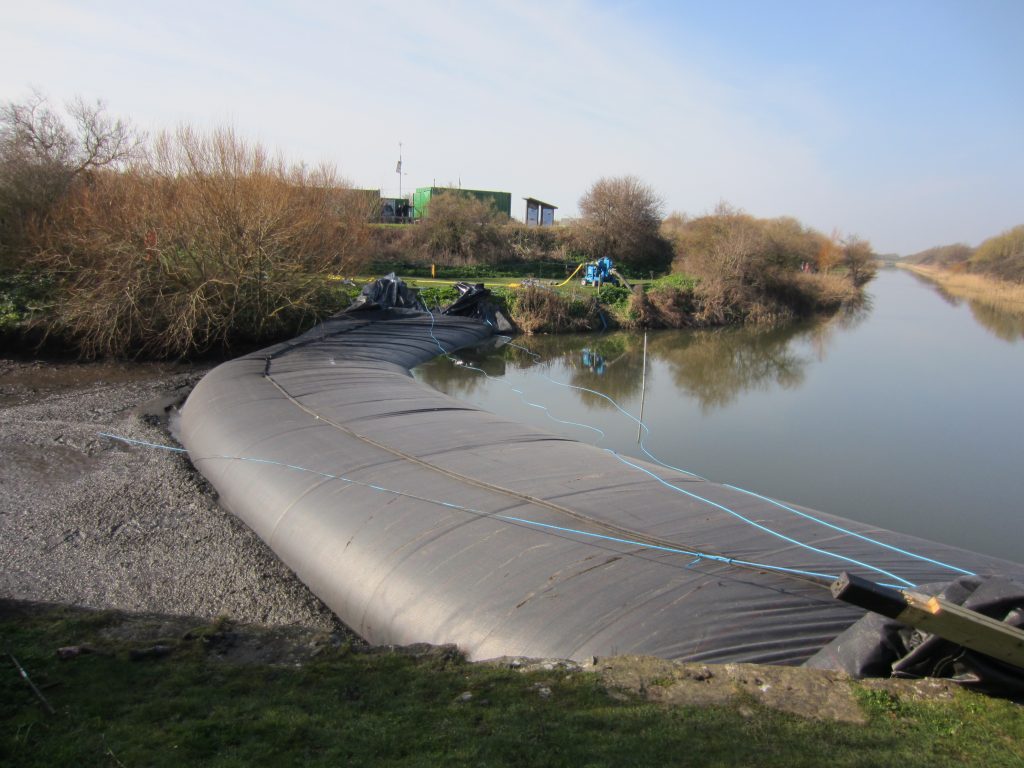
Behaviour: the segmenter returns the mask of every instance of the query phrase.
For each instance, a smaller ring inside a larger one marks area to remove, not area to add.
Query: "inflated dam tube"
[[[981,575],[997,574],[1024,581],[1024,566],[819,513],[814,516],[853,533],[845,533],[758,497],[632,458],[627,465],[608,451],[522,425],[460,402],[414,380],[409,369],[447,350],[476,344],[490,336],[490,328],[476,320],[406,311],[352,313],[333,318],[295,340],[222,364],[200,381],[182,409],[179,436],[195,465],[218,490],[222,504],[249,525],[340,619],[373,644],[455,643],[472,659],[517,656],[582,659],[612,654],[644,654],[689,661],[801,664],[865,614],[835,600],[816,578],[789,571],[836,575],[843,570],[883,581],[880,571],[912,584],[948,582],[960,575],[944,563]]]

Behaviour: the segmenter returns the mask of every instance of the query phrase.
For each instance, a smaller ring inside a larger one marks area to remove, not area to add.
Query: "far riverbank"
[[[1024,318],[1024,284],[1010,282],[982,275],[944,269],[940,267],[905,264],[897,264],[897,266],[934,282],[952,296],[971,301],[975,301],[1000,311]]]

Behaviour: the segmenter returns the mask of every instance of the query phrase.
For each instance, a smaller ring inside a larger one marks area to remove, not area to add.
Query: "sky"
[[[600,177],[635,174],[664,198],[664,211],[699,216],[725,202],[759,217],[792,216],[817,230],[866,237],[879,253],[910,254],[935,245],[980,242],[1024,221],[1024,0],[814,0],[742,0],[659,2],[512,1],[393,2],[103,2],[0,0],[0,101],[22,101],[36,88],[58,106],[75,97],[104,100],[109,112],[151,132],[187,124],[203,128],[229,126],[296,161],[333,163],[353,185],[394,194],[433,184],[512,192],[514,216],[523,218],[522,197],[531,196],[559,206],[558,218],[575,216],[579,197]],[[395,173],[401,143],[404,174]]]

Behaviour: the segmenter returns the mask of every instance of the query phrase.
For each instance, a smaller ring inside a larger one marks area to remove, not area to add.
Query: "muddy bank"
[[[210,366],[155,364],[81,364],[0,361],[0,597],[92,607],[208,617],[225,616],[244,622],[278,625],[300,625],[334,632],[340,627],[334,615],[298,581],[248,528],[218,506],[215,494],[181,454],[130,447],[98,436],[103,431],[161,444],[173,442],[167,430],[167,407],[183,398]]]

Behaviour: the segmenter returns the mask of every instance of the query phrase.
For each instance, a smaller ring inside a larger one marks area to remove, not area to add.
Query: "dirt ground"
[[[131,447],[100,435],[105,432],[160,444],[174,444],[167,428],[168,416],[210,366],[193,365],[48,363],[0,360],[0,597],[88,607],[204,617],[226,616],[241,622],[269,625],[296,625],[334,632],[341,627],[337,620],[244,524],[218,506],[215,493],[182,455],[158,449]]]

